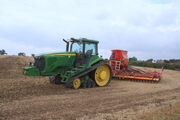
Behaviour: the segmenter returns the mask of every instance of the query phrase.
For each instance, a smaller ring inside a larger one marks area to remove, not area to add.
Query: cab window
[[[96,44],[90,43],[86,43],[85,46],[85,54],[96,55]]]
[[[74,42],[73,44],[72,42],[71,48],[71,52],[82,53],[83,53],[83,44],[78,42]]]

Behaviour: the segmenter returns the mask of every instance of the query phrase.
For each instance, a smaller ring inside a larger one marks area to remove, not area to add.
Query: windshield
[[[96,55],[96,45],[92,43],[86,43],[85,46],[85,53],[88,54],[92,55]]]
[[[83,53],[83,44],[79,42],[75,42],[71,44],[71,52],[82,53]]]

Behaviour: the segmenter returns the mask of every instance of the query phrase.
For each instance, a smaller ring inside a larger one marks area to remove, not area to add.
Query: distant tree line
[[[7,55],[6,51],[3,49],[1,50],[0,51],[0,55]],[[25,56],[27,55],[23,52],[20,52],[16,55],[21,56]]]
[[[164,69],[179,70],[180,70],[180,59],[176,59],[164,60],[157,60],[149,59],[145,61],[137,61],[139,60],[135,61],[130,60],[130,57],[129,59],[129,65],[139,66],[146,67],[161,68],[163,67]]]
[[[0,55],[7,55],[6,51],[3,49],[1,50],[0,51]]]

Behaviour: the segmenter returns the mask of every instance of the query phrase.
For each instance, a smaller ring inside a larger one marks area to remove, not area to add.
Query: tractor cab
[[[98,47],[98,44],[99,42],[95,40],[91,40],[84,38],[77,39],[73,38],[72,38],[68,40],[64,40],[63,38],[63,41],[67,43],[66,48],[66,52],[76,52],[78,54],[85,54],[94,55],[98,55],[98,49],[97,51]]]
[[[91,40],[84,38],[77,39],[73,38],[72,38],[68,40],[64,40],[63,38],[64,43],[65,41],[67,45],[66,46],[66,52],[75,52],[77,57],[76,58],[75,62],[75,66],[77,66],[88,63],[88,62],[92,56],[98,56],[98,44],[99,42],[95,40]]]

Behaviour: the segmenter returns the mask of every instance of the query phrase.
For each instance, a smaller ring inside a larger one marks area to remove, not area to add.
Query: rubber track
[[[94,65],[90,68],[79,74],[72,77],[67,80],[69,82],[66,83],[66,87],[71,88],[72,88],[72,84],[74,79],[81,77],[91,72],[97,68],[98,67],[104,64],[107,64],[103,61],[100,62]]]

